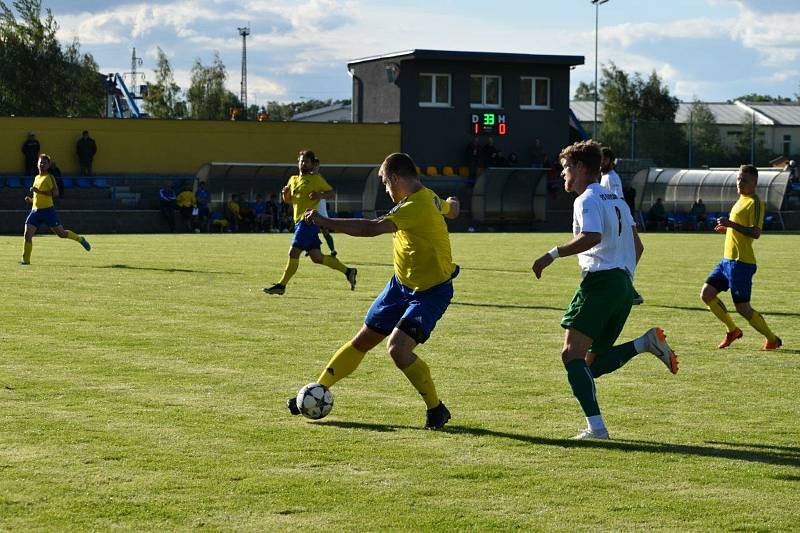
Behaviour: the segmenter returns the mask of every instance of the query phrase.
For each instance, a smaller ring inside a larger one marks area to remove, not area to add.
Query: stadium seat
[[[444,166],[442,169],[442,175],[445,176],[454,176],[455,174],[453,167],[449,166]]]
[[[470,176],[470,172],[469,167],[464,166],[460,166],[458,170],[458,175],[462,177],[468,177]]]
[[[108,188],[109,186],[108,180],[104,177],[96,177],[93,179],[93,183],[96,188]]]
[[[29,188],[33,186],[34,181],[34,177],[23,177],[22,179],[22,183],[25,188]]]
[[[439,175],[439,172],[436,166],[427,166],[425,170],[425,174],[428,176],[435,176]]]
[[[421,175],[422,173],[421,168],[418,166],[414,167],[416,168],[417,175]]]
[[[8,177],[6,180],[6,184],[8,187],[15,188],[20,188],[22,187],[22,183],[20,178],[18,177]]]
[[[90,188],[91,186],[91,180],[87,178],[78,178],[76,182],[78,187],[81,188]]]
[[[74,182],[72,178],[64,177],[63,179],[62,177],[62,182],[64,189],[70,189],[74,187]]]

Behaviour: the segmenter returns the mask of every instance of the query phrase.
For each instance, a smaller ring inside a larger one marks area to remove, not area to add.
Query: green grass
[[[430,365],[440,394],[454,415],[445,432],[424,432],[424,404],[381,346],[369,354],[355,374],[335,386],[333,414],[318,423],[288,416],[283,402],[302,385],[315,379],[333,352],[357,331],[370,303],[391,275],[391,238],[359,239],[336,235],[341,260],[359,267],[359,288],[351,293],[342,275],[304,260],[284,297],[263,295],[260,287],[276,282],[284,265],[289,235],[94,236],[88,255],[75,242],[37,236],[31,267],[18,267],[22,237],[0,237],[2,311],[0,333],[0,530],[125,529],[316,530],[790,530],[799,527],[800,437],[797,410],[800,389],[798,236],[767,235],[755,244],[759,262],[752,304],[785,341],[781,351],[761,352],[762,338],[738,316],[746,337],[724,352],[715,349],[725,330],[698,300],[701,284],[722,253],[722,238],[715,235],[645,234],[645,251],[636,284],[647,302],[633,311],[621,339],[628,340],[654,324],[664,327],[680,359],[680,373],[673,377],[655,357],[643,353],[618,372],[598,380],[598,395],[614,441],[577,443],[567,440],[585,424],[560,362],[561,314],[580,279],[575,258],[559,259],[538,282],[529,270],[534,258],[569,236],[565,234],[453,234],[453,255],[462,268],[453,303],[429,341],[417,351]]]

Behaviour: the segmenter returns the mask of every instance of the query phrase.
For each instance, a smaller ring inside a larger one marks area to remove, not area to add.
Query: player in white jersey
[[[574,438],[608,439],[609,435],[602,417],[597,399],[594,378],[615,371],[639,353],[647,351],[656,355],[674,375],[678,370],[678,361],[661,328],[651,328],[641,337],[620,345],[613,346],[624,326],[632,305],[633,292],[631,278],[643,250],[630,210],[624,201],[598,184],[601,157],[600,146],[592,140],[576,143],[564,149],[560,155],[566,191],[578,193],[573,210],[573,239],[567,243],[553,248],[535,261],[532,268],[538,279],[544,270],[559,257],[577,255],[583,279],[560,323],[566,331],[561,355],[573,393],[579,402],[586,417],[588,428]]]
[[[612,150],[608,147],[602,147],[601,151],[602,155],[601,164],[601,173],[600,185],[614,193],[619,199],[624,200],[623,186],[620,178],[615,169],[615,158]],[[632,302],[635,305],[639,305],[645,302],[643,298],[634,287],[634,296]],[[630,277],[633,281],[633,276]]]

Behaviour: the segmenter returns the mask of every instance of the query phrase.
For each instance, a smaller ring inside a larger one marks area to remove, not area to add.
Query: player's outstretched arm
[[[583,232],[575,236],[572,240],[565,244],[554,248],[537,259],[532,265],[532,269],[537,278],[541,278],[542,273],[544,269],[554,262],[556,258],[578,254],[588,250],[600,243],[602,234],[593,232]]]
[[[305,212],[304,218],[306,222],[353,236],[362,237],[371,237],[386,233],[391,233],[395,232],[397,228],[392,221],[383,219],[375,219],[373,220],[363,219],[328,218],[321,216],[316,210],[310,209]]]
[[[644,248],[643,244],[638,233],[636,226],[634,225],[632,228],[636,258],[636,264],[638,265],[640,259],[643,254]]]

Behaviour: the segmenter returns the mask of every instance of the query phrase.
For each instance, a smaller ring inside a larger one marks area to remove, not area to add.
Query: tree
[[[687,133],[687,143],[691,143],[692,157],[691,166],[717,166],[724,165],[726,160],[726,151],[723,146],[716,120],[708,105],[703,102],[696,100],[692,104],[690,114],[690,122],[686,129]]]
[[[783,103],[792,101],[788,97],[765,95],[754,93],[750,93],[745,95],[740,96],[734,99],[735,100],[758,103],[760,102],[769,103]]]
[[[40,0],[14,0],[12,6],[18,15],[19,20],[6,3],[0,0],[0,100],[0,114],[8,114],[34,116],[99,116],[103,113],[105,93],[102,76],[97,72],[97,66],[90,54],[81,54],[78,40],[63,49],[56,38],[58,26],[50,10],[43,17]]]
[[[213,64],[207,67],[203,66],[199,58],[195,60],[191,73],[191,85],[187,93],[189,103],[191,110],[191,118],[209,120],[224,120],[230,118],[230,107],[232,103],[238,104],[238,98],[225,88],[225,82],[227,78],[226,69],[219,56],[219,52],[215,52]]]
[[[179,99],[180,87],[175,83],[172,68],[166,55],[160,47],[157,49],[158,55],[157,67],[154,71],[156,79],[155,83],[148,85],[148,91],[144,98],[148,114],[154,118],[169,119],[181,118],[185,117],[186,105]]]
[[[574,95],[573,100],[580,101],[594,101],[595,95],[595,87],[594,82],[587,83],[583,82],[580,82],[577,87]]]
[[[684,136],[680,127],[675,124],[675,116],[679,104],[678,100],[670,95],[668,88],[661,80],[655,71],[645,80],[636,72],[632,77],[612,63],[603,67],[600,93],[604,103],[603,112],[603,121],[599,136],[601,142],[609,146],[618,154],[634,153],[636,157],[652,158],[658,164],[685,164]]]

